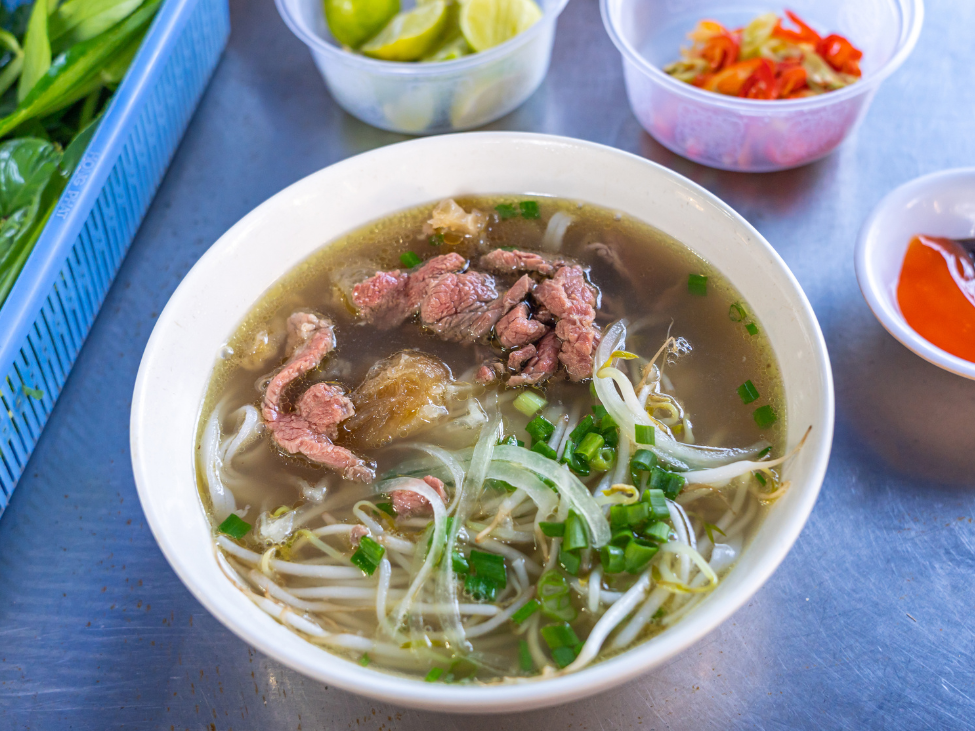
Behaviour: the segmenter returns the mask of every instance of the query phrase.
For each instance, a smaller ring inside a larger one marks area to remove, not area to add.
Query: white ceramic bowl
[[[975,363],[957,357],[928,342],[907,324],[897,302],[896,289],[907,247],[913,236],[919,234],[960,239],[975,237],[975,168],[959,168],[927,175],[908,182],[887,195],[875,208],[861,227],[855,251],[856,275],[863,295],[874,314],[888,332],[908,348],[926,360],[946,370],[970,379],[975,379]]]
[[[385,147],[336,164],[295,183],[251,212],[215,243],[187,275],[158,320],[142,361],[134,394],[131,421],[131,453],[140,499],[152,530],[170,564],[199,601],[231,630],[260,651],[313,678],[357,693],[408,706],[447,711],[486,712],[512,711],[574,700],[611,688],[670,659],[714,629],[752,596],[770,576],[795,541],[813,507],[825,473],[832,439],[834,410],[832,377],[822,334],[808,301],[783,261],[755,229],[720,200],[692,182],[647,160],[604,146],[559,137],[513,133],[474,133],[416,140]],[[784,378],[789,444],[795,444],[809,425],[815,427],[805,448],[785,470],[793,488],[774,505],[736,567],[696,610],[659,636],[622,655],[567,676],[518,684],[475,687],[427,683],[374,671],[316,648],[270,618],[235,589],[218,567],[197,489],[193,462],[195,433],[208,378],[220,348],[260,295],[289,270],[323,245],[379,216],[449,196],[503,193],[559,196],[599,204],[650,223],[687,244],[723,272],[744,295],[774,346]]]

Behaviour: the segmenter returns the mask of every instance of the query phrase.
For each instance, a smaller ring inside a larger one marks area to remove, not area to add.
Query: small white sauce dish
[[[975,237],[975,168],[959,168],[942,171],[917,178],[897,188],[882,199],[862,225],[856,245],[855,256],[856,275],[863,295],[874,314],[889,333],[917,355],[945,370],[970,379],[975,379],[975,363],[957,357],[928,342],[906,322],[898,304],[896,291],[903,262],[910,240],[918,234],[959,239]]]
[[[794,544],[816,501],[828,463],[834,424],[833,381],[824,340],[811,306],[785,263],[756,229],[711,193],[668,169],[619,150],[582,141],[545,135],[493,132],[433,137],[392,145],[340,162],[297,182],[256,208],[221,237],[189,272],[158,319],[142,360],[133,398],[131,418],[131,455],[139,496],[149,524],[167,560],[196,598],[218,619],[247,643],[295,670],[327,684],[387,702],[431,710],[474,713],[511,712],[569,702],[615,688],[688,649],[732,615],[763,586]],[[309,255],[352,230],[397,211],[459,195],[500,193],[548,195],[597,204],[649,223],[687,245],[723,273],[744,296],[777,355],[783,379],[789,445],[797,444],[810,424],[813,428],[804,448],[783,470],[792,487],[772,505],[738,562],[710,595],[680,622],[633,649],[572,674],[511,684],[475,685],[432,683],[377,671],[317,648],[267,615],[235,587],[219,567],[213,545],[213,533],[200,501],[194,464],[197,425],[210,374],[223,344],[264,291]]]

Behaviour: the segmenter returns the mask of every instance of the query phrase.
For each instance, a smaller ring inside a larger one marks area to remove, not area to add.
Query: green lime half
[[[400,6],[399,0],[324,0],[324,12],[329,29],[335,39],[341,44],[355,48],[376,34],[399,12]]]
[[[448,16],[448,6],[444,0],[435,0],[418,6],[408,11],[399,13],[373,38],[361,47],[362,53],[375,58],[391,61],[414,61],[419,59],[435,45],[443,32]]]
[[[484,51],[507,41],[534,25],[542,16],[542,12],[533,0],[466,0],[461,7],[460,16],[460,26],[464,36],[471,47],[478,52]]]
[[[462,33],[459,26],[459,8],[457,2],[450,2],[448,6],[448,16],[443,33],[438,41],[420,60],[424,62],[439,62],[453,60],[474,53]]]

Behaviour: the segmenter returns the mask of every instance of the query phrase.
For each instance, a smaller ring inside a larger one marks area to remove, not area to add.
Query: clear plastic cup
[[[431,134],[471,129],[488,123],[512,111],[524,102],[540,85],[548,70],[557,20],[568,0],[539,0],[544,16],[532,27],[500,46],[456,60],[436,63],[402,63],[377,60],[343,50],[330,35],[325,19],[322,0],[275,0],[278,11],[289,28],[308,46],[333,98],[346,111],[372,126],[405,134]]]
[[[625,83],[631,108],[642,126],[663,145],[678,154],[705,165],[733,171],[756,172],[780,170],[804,165],[830,153],[846,138],[864,116],[880,83],[899,67],[912,50],[919,35],[923,19],[923,0],[789,0],[787,6],[820,32],[843,34],[862,51],[863,79],[843,89],[804,99],[766,101],[729,97],[702,90],[668,76],[661,68],[679,58],[681,46],[689,44],[685,36],[701,18],[715,19],[729,27],[741,27],[762,12],[783,10],[777,6],[756,9],[755,3],[734,0],[600,0],[604,26],[623,57]]]

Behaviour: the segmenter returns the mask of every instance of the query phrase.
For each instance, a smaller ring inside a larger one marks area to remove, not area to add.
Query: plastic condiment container
[[[321,0],[275,0],[279,13],[292,32],[308,46],[332,96],[343,109],[372,126],[405,134],[429,134],[470,129],[486,124],[512,111],[523,103],[540,85],[548,70],[557,20],[568,0],[537,0],[544,15],[535,25],[509,41],[489,50],[451,61],[435,63],[408,63],[381,61],[344,50],[329,33]]]
[[[744,26],[763,11],[752,3],[711,1],[686,3],[658,0],[600,0],[604,26],[622,55],[626,89],[631,107],[642,126],[663,145],[678,154],[710,167],[743,172],[765,172],[801,166],[829,154],[850,134],[864,116],[880,84],[903,63],[917,41],[923,21],[923,0],[792,0],[786,5],[822,34],[840,33],[863,51],[861,80],[843,89],[804,99],[767,101],[735,98],[701,90],[664,74],[663,67],[680,57],[680,48],[690,43],[685,37],[699,19],[714,19],[732,28]],[[770,5],[764,9],[782,14],[782,6]]]

